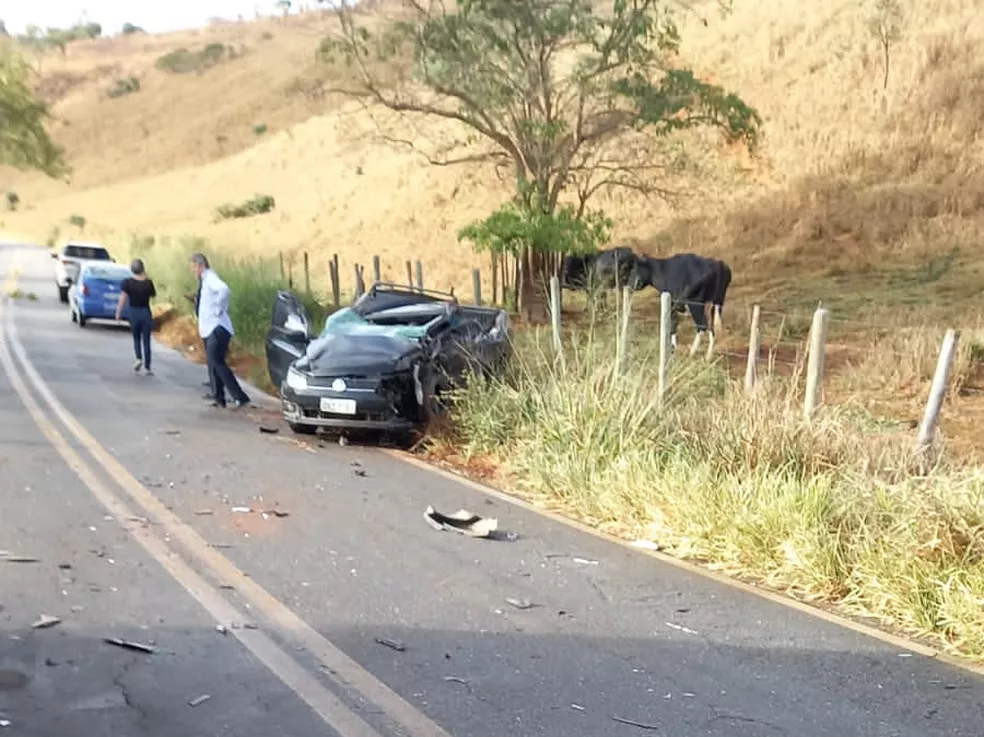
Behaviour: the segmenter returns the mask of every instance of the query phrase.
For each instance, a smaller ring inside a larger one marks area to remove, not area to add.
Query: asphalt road
[[[0,566],[0,726],[0,734],[42,737],[149,735],[496,737],[663,734],[678,737],[979,737],[984,731],[984,681],[961,670],[693,574],[564,526],[367,447],[294,440],[284,425],[278,434],[261,433],[258,425],[276,423],[276,413],[209,409],[200,400],[204,370],[157,346],[154,377],[133,375],[129,334],[115,327],[75,326],[58,298],[45,251],[0,245],[0,280],[38,298],[5,299],[0,309],[0,514]],[[499,518],[500,528],[519,534],[516,540],[477,540],[431,529],[421,517],[427,504],[447,513],[462,508]],[[135,652],[104,642],[108,636],[155,645],[154,654]],[[32,629],[42,613],[62,619],[55,627]],[[515,608],[509,599],[532,601],[530,609]],[[12,562],[11,556],[37,557],[37,562]]]

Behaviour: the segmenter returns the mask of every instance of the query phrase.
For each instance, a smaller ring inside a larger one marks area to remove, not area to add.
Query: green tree
[[[38,170],[51,177],[58,177],[68,173],[69,169],[65,162],[63,149],[54,143],[45,128],[45,123],[51,117],[47,105],[36,98],[29,83],[31,68],[24,58],[12,50],[0,47],[0,122],[0,165],[8,165],[24,170]]]
[[[753,148],[759,139],[759,114],[735,95],[702,80],[678,63],[679,32],[668,0],[614,0],[606,10],[591,0],[406,0],[399,17],[376,30],[360,25],[346,0],[339,7],[340,31],[323,39],[318,56],[329,64],[343,59],[355,73],[356,82],[337,91],[403,114],[456,121],[466,129],[456,152],[427,157],[435,164],[484,161],[507,167],[515,181],[515,206],[531,212],[555,213],[564,194],[577,194],[577,216],[584,214],[587,201],[600,189],[623,187],[650,197],[663,193],[667,139],[678,131],[701,126],[713,127]],[[538,292],[533,282],[547,276],[551,260],[528,245],[519,254],[520,285],[519,304],[525,315]]]

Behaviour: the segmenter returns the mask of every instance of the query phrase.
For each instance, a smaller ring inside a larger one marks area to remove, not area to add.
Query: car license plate
[[[323,397],[320,400],[320,412],[339,414],[352,415],[356,414],[356,401],[349,399],[342,399]]]

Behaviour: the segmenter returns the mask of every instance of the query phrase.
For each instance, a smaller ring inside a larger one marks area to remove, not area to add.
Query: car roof
[[[82,247],[97,248],[108,250],[105,245],[99,242],[79,240],[69,240],[65,242],[63,247],[76,246]]]
[[[91,273],[106,272],[110,272],[115,276],[119,276],[125,278],[133,275],[130,268],[124,265],[108,262],[89,262],[82,265],[82,272],[87,274]]]

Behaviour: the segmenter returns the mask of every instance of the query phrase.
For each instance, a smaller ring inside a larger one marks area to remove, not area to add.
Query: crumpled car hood
[[[349,308],[343,308],[329,316],[320,335],[308,345],[305,356],[298,361],[297,367],[315,376],[372,375],[392,372],[401,358],[420,349],[419,339],[426,333],[426,326],[400,325],[373,325]]]

